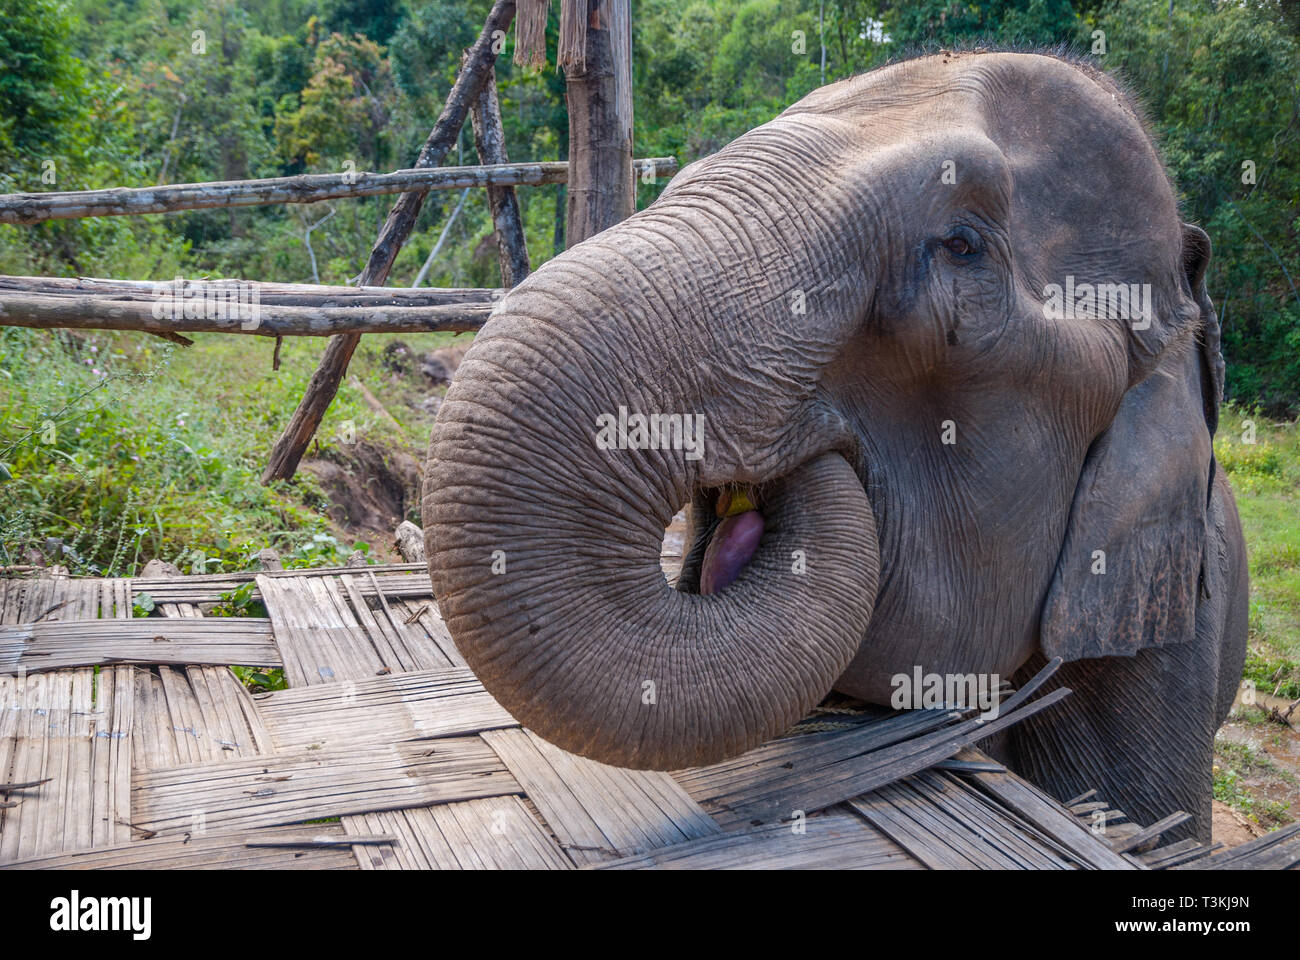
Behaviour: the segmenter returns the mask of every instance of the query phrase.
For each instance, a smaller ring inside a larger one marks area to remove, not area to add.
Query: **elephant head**
[[[1201,230],[1184,225],[1154,145],[1124,93],[1105,74],[1055,57],[1007,52],[930,55],[825,87],[681,173],[650,207],[553,259],[503,298],[463,360],[433,429],[423,507],[433,589],[453,638],[488,690],[521,722],[561,747],[608,763],[674,770],[735,755],[783,731],[833,689],[888,704],[892,675],[912,672],[1011,674],[1036,652],[1072,659],[1125,654],[1190,636],[1204,543],[1212,432],[1222,386],[1216,322],[1202,283],[1210,246]],[[688,505],[693,538],[679,583],[668,584],[658,562],[665,525]]]

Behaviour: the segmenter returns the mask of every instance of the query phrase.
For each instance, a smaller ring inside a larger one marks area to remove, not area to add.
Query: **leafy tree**
[[[1094,24],[1105,31],[1108,51],[1104,64],[1120,70],[1142,95],[1175,180],[1183,194],[1184,215],[1205,227],[1215,245],[1215,257],[1208,276],[1210,291],[1222,313],[1229,393],[1245,402],[1259,402],[1271,413],[1284,414],[1300,408],[1300,216],[1300,99],[1300,47],[1275,3],[1195,3],[1181,0],[1170,6],[1133,0],[1119,0],[1101,9]]]
[[[979,41],[1011,43],[1052,44],[1071,39],[1077,26],[1077,18],[1070,0],[985,0],[981,2],[962,2],[958,0],[907,0],[892,3],[881,13],[895,44],[905,47],[926,44],[950,44]]]
[[[352,161],[358,170],[388,167],[387,128],[394,97],[391,71],[381,46],[359,35],[347,38],[335,32],[316,43],[312,76],[301,93],[299,109],[279,118],[276,130],[281,155],[289,162],[319,167],[325,159],[330,169],[341,169],[345,161]]]
[[[0,0],[0,163],[4,173],[13,176],[27,171],[76,144],[88,123],[87,70],[82,61],[66,51],[73,23],[66,9],[53,0]]]
[[[381,45],[386,44],[400,25],[406,15],[404,0],[323,0],[321,13],[323,21],[330,29],[347,35],[360,34]]]

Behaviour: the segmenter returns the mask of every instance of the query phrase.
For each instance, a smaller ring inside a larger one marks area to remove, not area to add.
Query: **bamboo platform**
[[[979,753],[974,742],[1067,694],[1063,691],[1035,699],[1032,683],[1005,702],[998,720],[984,724],[956,711],[868,712],[823,707],[788,735],[731,761],[670,774],[615,769],[565,753],[522,728],[482,688],[457,651],[437,612],[422,566],[405,565],[151,579],[0,579],[0,868],[441,869],[837,868],[910,869],[1127,869],[1290,867],[1300,862],[1300,823],[1223,854],[1190,840],[1157,847],[1159,835],[1186,819],[1179,814],[1144,829],[1090,794],[1060,803]],[[269,618],[224,618],[205,615],[224,593],[252,579]],[[283,667],[290,689],[252,695],[227,665]],[[143,592],[154,598],[159,616],[132,618],[132,601]]]

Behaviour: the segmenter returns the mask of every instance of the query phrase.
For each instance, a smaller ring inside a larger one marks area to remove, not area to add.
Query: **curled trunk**
[[[841,455],[822,450],[773,472],[760,486],[765,528],[757,550],[734,583],[709,597],[672,588],[658,564],[663,532],[677,508],[705,496],[700,477],[726,470],[716,450],[697,461],[678,450],[610,450],[597,447],[597,416],[619,410],[690,413],[701,409],[702,390],[672,349],[644,358],[632,333],[596,321],[605,305],[573,284],[570,270],[541,271],[506,300],[471,348],[439,412],[431,444],[424,500],[426,543],[434,591],[453,639],[489,691],[522,723],[566,750],[625,767],[673,769],[736,755],[786,730],[825,694],[856,652],[870,617],[879,566],[874,521],[861,481]]]

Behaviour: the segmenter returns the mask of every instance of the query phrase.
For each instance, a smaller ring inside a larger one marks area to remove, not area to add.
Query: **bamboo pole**
[[[86,297],[104,300],[138,300],[151,302],[161,297],[184,296],[187,290],[202,285],[210,289],[228,286],[245,289],[263,305],[326,307],[426,306],[493,303],[505,292],[497,288],[454,288],[358,287],[252,281],[233,278],[148,281],[91,278],[58,278],[0,275],[0,295],[13,294],[53,297]]]

